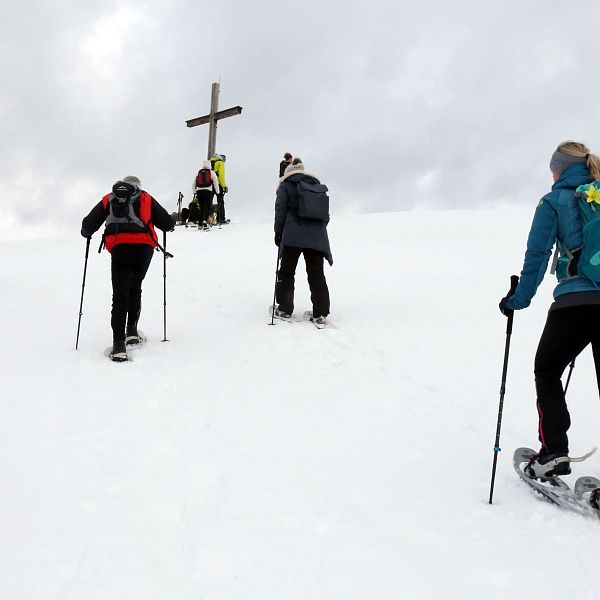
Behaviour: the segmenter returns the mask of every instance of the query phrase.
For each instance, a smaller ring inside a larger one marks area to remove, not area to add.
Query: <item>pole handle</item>
[[[519,277],[516,275],[512,275],[510,278],[510,288],[506,296],[509,299],[516,291],[519,281]],[[511,310],[507,318],[507,323],[506,334],[510,335],[512,332],[513,319],[514,311]]]

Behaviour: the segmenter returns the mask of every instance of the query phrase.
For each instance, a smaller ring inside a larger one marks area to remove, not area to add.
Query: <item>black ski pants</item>
[[[221,190],[217,196],[217,203],[218,207],[217,212],[217,223],[224,223],[226,219],[225,214],[224,192]]]
[[[151,262],[154,250],[149,244],[118,244],[111,251],[111,273],[113,293],[112,302],[111,325],[113,333],[113,341],[120,340],[125,340],[126,324],[128,329],[135,329],[140,316],[141,308],[142,283]]]
[[[196,196],[198,200],[200,207],[200,223],[207,221],[212,211],[212,204],[214,193],[213,189],[201,189],[196,191]]]
[[[323,269],[324,256],[322,252],[311,249],[285,246],[279,250],[281,259],[276,281],[276,299],[280,309],[284,312],[292,314],[294,309],[294,295],[295,273],[300,255],[304,255],[314,317],[327,316],[330,310],[330,301],[328,288]]]
[[[598,385],[600,391],[600,305],[583,305],[562,308],[550,311],[537,350],[534,369],[539,421],[538,431],[543,453],[569,452],[567,432],[570,426],[570,417],[564,394],[561,377],[567,366],[591,343]]]

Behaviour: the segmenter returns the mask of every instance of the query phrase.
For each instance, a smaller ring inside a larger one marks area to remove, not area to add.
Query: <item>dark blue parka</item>
[[[297,205],[297,183],[304,178],[313,183],[320,183],[317,178],[307,173],[299,172],[284,177],[278,188],[275,207],[274,232],[282,235],[281,246],[286,246],[312,249],[322,252],[331,266],[333,262],[327,231],[327,222],[308,222],[297,219],[290,208],[290,204]]]
[[[552,251],[553,246],[558,242],[562,254],[564,249],[572,250],[582,245],[582,224],[574,194],[576,187],[594,181],[587,167],[583,162],[574,164],[566,168],[552,187],[551,191],[540,200],[535,212],[527,243],[527,248],[519,283],[515,293],[507,302],[507,307],[516,310],[528,307],[544,277]],[[559,282],[554,291],[554,299],[568,293],[598,290],[598,286],[585,277],[575,276]]]

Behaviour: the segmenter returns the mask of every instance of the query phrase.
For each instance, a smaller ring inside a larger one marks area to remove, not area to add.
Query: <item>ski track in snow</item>
[[[516,313],[493,507],[488,499],[506,322],[496,306],[509,287],[509,274],[519,273],[532,210],[420,212],[334,218],[329,226],[335,266],[326,268],[335,327],[319,331],[309,323],[271,323],[265,307],[272,301],[276,253],[270,223],[235,223],[209,233],[180,229],[168,236],[168,248],[176,257],[167,262],[167,343],[163,339],[163,258],[156,253],[144,285],[141,327],[149,340],[130,363],[113,364],[102,355],[110,340],[110,259],[97,253],[98,235],[91,243],[78,352],[74,350],[85,246],[83,239],[2,244],[0,255],[2,338],[0,449],[3,489],[0,499],[0,597],[9,599],[362,600],[418,599],[593,598],[600,523],[563,512],[537,498],[515,477],[510,460],[515,446],[537,446],[532,364],[554,284],[548,275],[530,309]],[[579,357],[569,392],[572,454],[580,454],[599,444],[600,408],[590,352]],[[302,258],[297,271],[295,315],[311,309]],[[599,452],[567,477],[600,474]],[[543,575],[560,563],[556,578]]]

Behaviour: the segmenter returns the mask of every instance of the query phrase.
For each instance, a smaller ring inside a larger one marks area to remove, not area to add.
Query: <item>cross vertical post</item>
[[[214,115],[218,112],[218,99],[220,91],[220,83],[212,83],[211,101],[208,146],[208,154],[207,159],[210,159],[214,154],[216,150],[216,140],[217,120]]]

